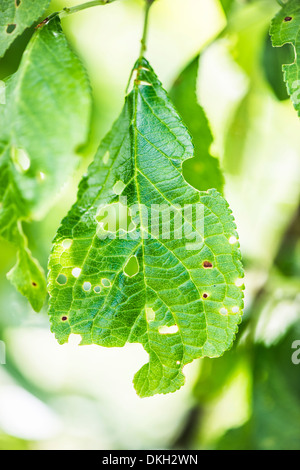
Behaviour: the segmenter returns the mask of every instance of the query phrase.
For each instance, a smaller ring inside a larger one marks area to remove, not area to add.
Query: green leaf
[[[300,117],[300,57],[299,52],[300,42],[299,38],[300,28],[300,4],[298,0],[289,0],[277,14],[272,22],[270,31],[273,47],[280,47],[288,43],[292,44],[294,46],[295,58],[293,63],[283,66],[284,78],[287,85],[288,93],[296,110]]]
[[[224,182],[223,176],[219,164],[219,160],[210,155],[210,149],[213,139],[206,116],[202,107],[198,104],[196,94],[197,78],[199,62],[199,56],[197,56],[185,69],[178,78],[171,89],[170,96],[175,106],[192,136],[194,147],[194,154],[195,158],[186,160],[183,165],[183,174],[187,182],[199,190],[205,190],[215,188],[221,192],[223,188]]]
[[[233,8],[235,1],[236,0],[220,0],[220,2],[226,16],[228,17],[230,15],[231,11]]]
[[[252,349],[252,370],[253,374],[252,381],[251,400],[253,408],[251,418],[244,426],[229,430],[222,438],[218,444],[218,449],[223,450],[300,450],[300,436],[299,423],[300,419],[299,380],[298,365],[292,363],[292,355],[294,351],[292,348],[295,338],[299,338],[299,322],[298,327],[294,328],[278,345],[268,348],[260,346]]]
[[[32,25],[35,21],[39,19],[49,5],[51,0],[0,0],[0,57],[2,57],[8,48],[16,38],[18,36],[27,28]]]
[[[16,266],[8,273],[7,277],[12,283],[30,302],[35,311],[40,311],[43,305],[46,294],[46,288],[45,275],[37,260],[33,258],[27,246],[27,241],[23,233],[20,220],[25,218],[28,213],[28,207],[20,192],[16,181],[14,177],[15,172],[9,150],[9,145],[0,142],[0,237],[13,243],[17,249],[17,256],[18,260]]]
[[[182,163],[193,155],[193,148],[189,134],[148,62],[144,59],[136,64],[134,87],[126,99],[122,114],[101,144],[94,161],[80,184],[77,201],[58,230],[49,263],[49,283],[51,328],[60,344],[67,342],[70,334],[79,334],[82,338],[81,344],[96,344],[109,347],[123,347],[126,342],[141,343],[149,355],[149,361],[135,374],[134,385],[139,395],[143,397],[176,391],[184,384],[183,366],[201,356],[218,357],[231,347],[241,319],[243,304],[243,294],[240,280],[243,274],[235,224],[227,203],[216,190],[200,192],[187,184],[182,175]],[[112,208],[122,208],[115,228],[112,223]],[[128,264],[134,255],[136,259],[127,273]],[[184,210],[193,207],[193,218]]]
[[[24,264],[18,263],[19,268],[8,277],[30,301],[35,309],[38,304],[35,298],[40,291],[41,297],[39,306],[43,303],[46,294],[45,279],[41,282],[41,269],[37,261],[30,257],[28,247],[22,231],[21,220],[39,219],[55,200],[60,189],[74,170],[77,160],[75,153],[78,147],[86,141],[88,135],[91,107],[90,87],[85,71],[77,57],[71,50],[61,29],[59,20],[55,19],[35,33],[24,54],[18,71],[5,81],[5,87],[0,103],[0,236],[11,242],[20,250],[18,257]],[[32,296],[32,279],[34,272],[42,285],[40,289],[35,289]],[[24,276],[22,281],[21,270]]]
[[[273,48],[271,40],[269,34],[267,34],[266,41],[264,46],[263,55],[263,67],[266,78],[274,93],[278,100],[283,101],[289,98],[286,85],[283,78],[282,69],[283,65],[287,63],[291,63],[293,60],[293,53],[288,44],[287,46],[280,48]]]
[[[7,277],[20,293],[26,297],[30,302],[33,309],[38,312],[43,306],[45,298],[47,292],[45,280],[45,275],[43,270],[36,259],[33,258],[29,250],[23,245],[19,250],[17,263],[7,275]],[[26,243],[25,239],[23,243]]]

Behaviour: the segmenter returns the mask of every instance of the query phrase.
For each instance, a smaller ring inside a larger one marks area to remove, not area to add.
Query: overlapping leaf
[[[102,143],[86,177],[81,182],[77,201],[62,223],[55,240],[49,264],[50,317],[53,331],[59,343],[67,343],[70,333],[82,335],[82,344],[96,344],[109,347],[122,346],[127,342],[141,343],[149,355],[149,363],[144,365],[135,376],[134,384],[139,396],[145,396],[176,391],[184,382],[183,366],[201,356],[217,357],[231,346],[240,321],[243,306],[241,280],[243,275],[235,224],[227,203],[216,190],[200,192],[187,184],[182,175],[182,163],[194,154],[190,136],[146,59],[135,66],[136,78],[133,89],[126,99],[122,114]],[[109,208],[126,202],[131,219],[128,230],[122,229],[108,232],[99,221],[99,210],[104,207]],[[185,205],[201,208],[192,220],[182,212]],[[170,233],[165,237],[162,217],[171,212]],[[135,268],[130,274],[126,268],[134,256]],[[176,215],[183,215],[179,229],[175,222]],[[179,233],[183,226],[187,231],[187,237]]]
[[[220,167],[218,159],[213,157],[210,153],[210,149],[213,139],[206,116],[202,107],[198,104],[196,92],[199,57],[198,55],[185,69],[178,78],[171,89],[170,96],[189,131],[193,140],[195,158],[187,160],[183,166],[184,177],[191,185],[200,190],[205,190],[215,188],[222,193],[224,183],[224,179]]]
[[[2,57],[7,49],[16,38],[18,36],[27,28],[33,24],[44,12],[50,3],[50,0],[0,0],[0,57]]]
[[[278,100],[283,101],[289,98],[286,85],[283,77],[282,68],[284,64],[291,63],[293,62],[293,53],[287,44],[285,47],[277,48],[273,48],[271,40],[269,34],[267,34],[266,40],[263,53],[263,67],[266,78],[270,86]]]
[[[89,84],[84,70],[78,59],[70,49],[57,19],[35,33],[24,54],[18,71],[5,81],[0,100],[0,165],[1,169],[0,184],[0,236],[15,244],[18,251],[19,262],[8,277],[23,294],[27,296],[35,310],[40,310],[46,294],[45,277],[37,261],[32,258],[22,231],[21,220],[40,217],[53,202],[62,185],[74,169],[76,162],[75,149],[86,141],[89,125],[91,102]]]
[[[273,20],[270,31],[272,42],[274,47],[280,47],[288,43],[292,44],[294,46],[295,56],[294,62],[283,66],[284,78],[286,82],[289,95],[298,114],[300,117],[300,41],[299,37],[300,29],[300,4],[298,0],[289,0],[278,13]]]

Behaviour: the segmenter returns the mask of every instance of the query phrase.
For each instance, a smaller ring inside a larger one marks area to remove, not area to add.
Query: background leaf
[[[189,131],[192,137],[194,148],[194,158],[186,161],[183,165],[183,173],[186,181],[199,190],[206,190],[211,188],[215,188],[222,193],[224,182],[218,159],[210,155],[210,149],[213,139],[206,116],[202,107],[198,104],[196,92],[199,61],[198,55],[185,69],[180,75],[174,84],[170,92],[170,96]]]
[[[91,106],[90,88],[86,74],[79,60],[71,50],[61,29],[59,20],[55,19],[34,34],[25,52],[18,71],[5,81],[4,99],[0,107],[0,139],[2,143],[1,170],[1,183],[0,234],[23,252],[18,255],[20,259],[27,260],[22,267],[23,273],[28,272],[22,281],[24,285],[20,285],[22,276],[13,271],[10,278],[23,294],[27,292],[27,296],[32,304],[32,286],[28,281],[32,270],[39,273],[38,278],[42,280],[41,269],[31,257],[27,247],[24,252],[23,247],[25,242],[20,221],[35,218],[40,218],[53,203],[60,189],[74,170],[76,163],[75,153],[78,147],[86,141],[88,135]],[[45,279],[40,293],[45,297]]]
[[[274,47],[280,47],[290,42],[294,47],[295,57],[293,63],[283,66],[284,78],[286,82],[289,95],[298,114],[300,117],[300,81],[299,77],[300,73],[300,58],[298,53],[299,49],[300,14],[300,5],[298,0],[289,0],[277,14],[273,20],[271,26],[270,33]]]
[[[18,36],[27,28],[32,25],[35,21],[39,19],[49,5],[51,0],[0,0],[0,57],[2,57],[7,49],[16,38]]]
[[[220,0],[220,2],[225,13],[227,17],[230,15],[232,9],[235,4],[235,0]]]
[[[294,58],[292,49],[287,44],[285,47],[277,48],[273,48],[269,33],[266,37],[265,47],[263,53],[263,65],[266,78],[272,89],[276,97],[281,101],[283,101],[289,98],[286,85],[283,78],[282,69],[283,65],[292,62]]]

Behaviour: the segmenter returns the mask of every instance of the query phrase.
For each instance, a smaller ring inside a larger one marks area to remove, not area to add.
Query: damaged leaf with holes
[[[0,0],[0,56],[1,58],[12,43],[26,28],[30,27],[33,23],[39,19],[49,5],[51,0]]]
[[[140,343],[149,355],[149,361],[134,376],[134,387],[141,397],[177,391],[184,383],[183,367],[195,359],[205,356],[218,357],[231,347],[241,320],[243,305],[243,272],[236,228],[232,214],[225,199],[214,189],[201,192],[188,184],[183,178],[182,163],[193,156],[193,147],[189,133],[148,62],[144,59],[137,63],[134,70],[135,78],[133,89],[126,98],[122,113],[100,146],[93,163],[80,184],[77,201],[61,224],[55,239],[49,263],[49,283],[51,328],[60,344],[66,343],[71,333],[81,335],[83,345],[94,344],[109,347],[121,347],[128,343]],[[127,207],[130,217],[124,210],[122,223],[111,230],[99,215],[103,208],[117,205]]]
[[[292,44],[294,48],[295,59],[292,63],[283,65],[283,73],[285,82],[286,82],[288,93],[294,106],[300,118],[300,55],[299,51],[300,45],[300,4],[298,0],[289,0],[276,15],[272,22],[270,31],[273,47],[281,47],[286,44]]]
[[[38,311],[42,308],[46,295],[46,283],[45,274],[38,261],[31,255],[27,240],[23,232],[22,222],[40,218],[51,205],[62,186],[77,164],[76,151],[77,147],[85,142],[88,134],[91,105],[90,87],[85,71],[78,59],[69,47],[57,18],[43,28],[35,32],[26,49],[17,72],[4,81],[3,95],[0,104],[0,237],[12,243],[16,247],[18,263],[7,276],[18,290],[28,298],[34,310]]]

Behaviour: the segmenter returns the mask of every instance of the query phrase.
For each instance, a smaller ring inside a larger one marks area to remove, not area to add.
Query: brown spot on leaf
[[[201,296],[205,299],[208,298],[208,294],[207,293],[203,293],[203,296]]]
[[[213,265],[209,260],[208,262],[207,260],[203,262],[203,267],[207,269],[208,268],[212,268],[213,266]]]
[[[288,16],[284,18],[284,21],[287,22],[292,21],[293,18],[289,16]]]
[[[64,316],[60,319],[63,321],[67,321],[68,319],[68,317],[66,316]]]
[[[32,285],[33,287],[37,287],[37,283],[34,281],[32,281]]]

